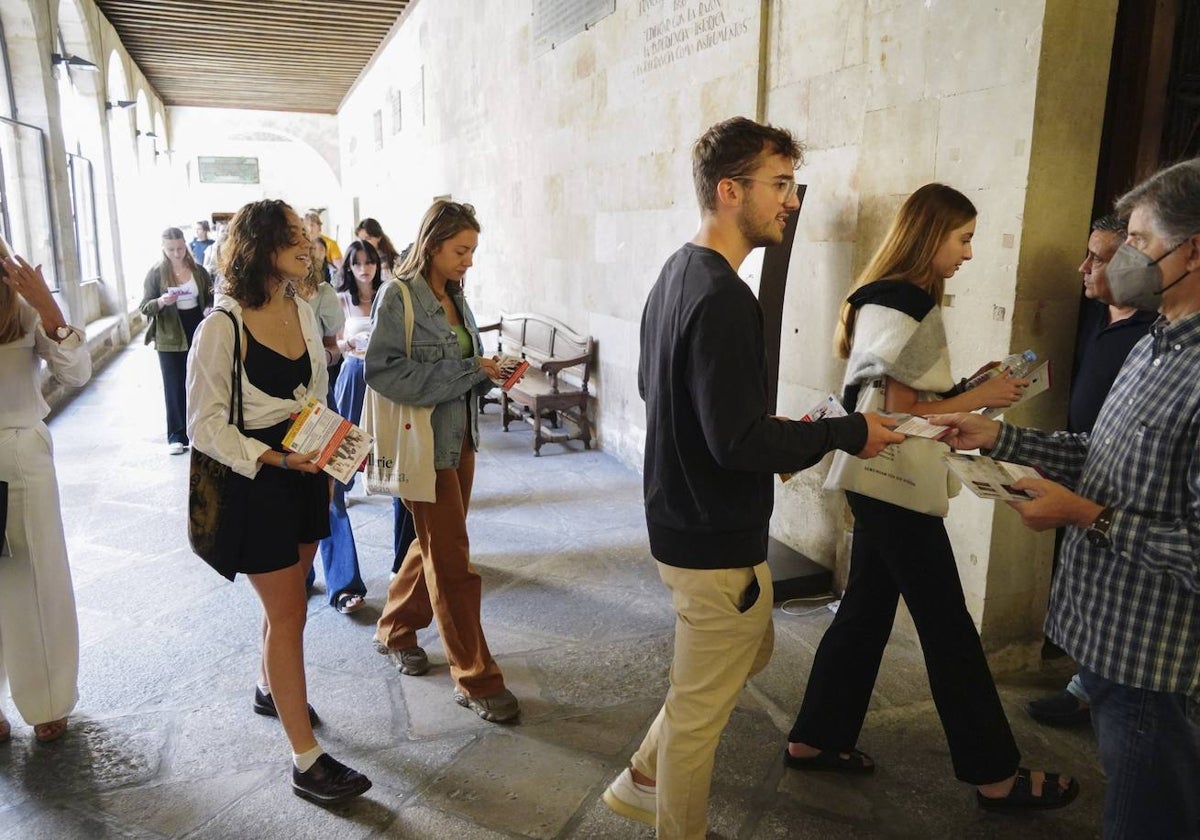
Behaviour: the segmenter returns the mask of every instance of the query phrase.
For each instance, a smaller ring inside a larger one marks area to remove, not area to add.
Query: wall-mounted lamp
[[[87,71],[98,71],[99,67],[94,63],[86,59],[76,55],[62,55],[54,52],[51,57],[52,65],[66,64],[70,68]]]
[[[106,110],[121,109],[126,109],[135,106],[137,101],[131,100],[118,100],[115,102],[106,102],[105,106]]]

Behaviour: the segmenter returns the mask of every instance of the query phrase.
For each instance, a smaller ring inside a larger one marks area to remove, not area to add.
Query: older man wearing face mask
[[[1130,351],[1147,332],[1157,316],[1154,312],[1114,303],[1107,279],[1107,267],[1126,237],[1126,222],[1113,213],[1093,222],[1085,257],[1078,270],[1082,276],[1085,300],[1081,308],[1068,410],[1067,431],[1075,433],[1091,432],[1102,405]],[[1027,712],[1035,721],[1052,726],[1065,726],[1088,723],[1090,719],[1089,698],[1077,673],[1064,689],[1052,695],[1031,701],[1026,707]],[[1059,528],[1056,533],[1055,572],[1065,531]]]
[[[946,441],[960,449],[986,448],[994,458],[1037,465],[1051,479],[1025,479],[1013,485],[1032,494],[1032,501],[1012,503],[1026,525],[1036,530],[1066,526],[1060,570],[1053,583],[1046,633],[1079,662],[1107,783],[1103,820],[1104,840],[1128,838],[1200,839],[1200,728],[1195,721],[1200,690],[1200,377],[1200,167],[1199,158],[1162,170],[1118,200],[1117,212],[1129,218],[1128,237],[1107,266],[1107,281],[1116,304],[1158,309],[1160,316],[1130,354],[1100,412],[1091,435],[1021,429],[975,415],[937,415],[929,421],[955,427]]]

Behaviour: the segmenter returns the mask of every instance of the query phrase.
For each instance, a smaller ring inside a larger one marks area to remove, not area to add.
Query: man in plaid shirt
[[[1026,525],[1036,530],[1067,526],[1045,632],[1081,665],[1081,679],[1092,700],[1092,720],[1107,781],[1103,822],[1103,838],[1200,838],[1200,729],[1194,721],[1200,690],[1200,375],[1200,157],[1163,170],[1117,201],[1118,214],[1129,217],[1128,237],[1107,269],[1116,302],[1158,309],[1160,317],[1129,355],[1089,435],[1022,429],[972,414],[930,416],[929,421],[955,427],[946,441],[958,449],[986,448],[994,458],[1038,466],[1049,479],[1024,479],[1013,486],[1031,494],[1033,501],[1012,503]]]

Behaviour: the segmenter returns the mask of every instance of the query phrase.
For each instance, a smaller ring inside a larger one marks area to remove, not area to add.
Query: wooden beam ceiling
[[[203,4],[190,0],[97,0],[98,6],[117,31],[128,52],[167,105],[177,105],[333,113],[411,0],[208,0]]]

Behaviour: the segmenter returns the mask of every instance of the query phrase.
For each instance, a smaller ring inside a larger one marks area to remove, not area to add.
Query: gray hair
[[[1116,214],[1127,218],[1135,208],[1144,207],[1149,210],[1157,233],[1170,242],[1179,242],[1200,231],[1200,158],[1194,158],[1163,169],[1122,196],[1116,203]]]

